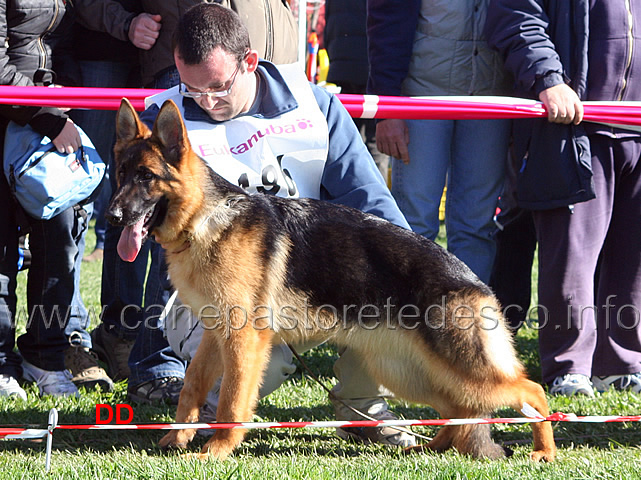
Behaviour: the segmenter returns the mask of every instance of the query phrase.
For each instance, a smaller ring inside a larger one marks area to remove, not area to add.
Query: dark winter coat
[[[26,86],[51,83],[55,80],[52,70],[52,46],[55,40],[55,30],[61,23],[66,12],[67,2],[63,0],[1,0],[0,5],[0,38],[4,39],[0,46],[0,85]],[[3,137],[6,124],[11,119],[20,124],[29,123],[37,132],[52,138],[57,137],[64,127],[67,117],[59,109],[34,107],[17,107],[10,105],[0,105],[0,129]]]
[[[575,90],[581,100],[641,100],[641,79],[636,79],[639,53],[630,40],[627,29],[641,25],[641,10],[635,2],[629,2],[605,0],[491,0],[486,25],[487,41],[503,55],[506,67],[515,76],[515,89],[518,96],[536,99],[542,90],[565,82]],[[576,126],[551,123],[544,119],[514,121],[514,154],[519,166],[516,192],[519,206],[531,209],[547,209],[565,206],[589,200],[595,197],[592,179],[590,146],[587,133],[608,133],[612,135],[631,135],[624,132],[588,124]],[[599,20],[590,31],[590,15],[595,15]],[[589,58],[595,59],[600,63],[589,69]]]
[[[143,12],[162,15],[162,26],[159,37],[151,49],[140,52],[140,59],[142,80],[144,85],[150,84],[158,74],[174,67],[174,58],[171,46],[173,32],[181,16],[192,6],[202,3],[218,3],[233,10],[238,13],[248,29],[252,47],[257,50],[262,58],[278,64],[291,63],[297,61],[297,26],[288,4],[282,0],[139,0]],[[128,28],[136,14],[124,8],[118,0],[76,0],[79,20],[87,27],[99,31],[106,32],[123,41],[128,41]]]

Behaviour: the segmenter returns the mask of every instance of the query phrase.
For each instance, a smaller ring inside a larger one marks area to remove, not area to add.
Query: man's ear
[[[116,122],[116,134],[117,142],[128,142],[133,140],[138,137],[143,137],[148,136],[149,130],[140,120],[134,108],[127,98],[122,98],[120,107],[117,113]]]
[[[252,73],[257,69],[259,60],[258,52],[255,50],[250,50],[246,57],[245,56],[245,60],[247,63],[247,67],[246,69],[248,73]]]

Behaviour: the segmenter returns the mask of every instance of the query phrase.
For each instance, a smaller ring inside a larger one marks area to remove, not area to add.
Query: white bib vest
[[[192,147],[197,154],[206,161],[213,170],[230,182],[240,186],[250,193],[261,192],[286,197],[298,197],[319,198],[321,180],[327,158],[329,137],[326,118],[320,110],[310,86],[300,66],[295,64],[277,67],[298,103],[298,108],[274,118],[258,118],[251,116],[243,116],[215,125],[203,122],[184,120]],[[173,99],[185,119],[182,98],[176,86],[166,91],[146,99],[146,107],[154,103],[160,107],[166,99]]]

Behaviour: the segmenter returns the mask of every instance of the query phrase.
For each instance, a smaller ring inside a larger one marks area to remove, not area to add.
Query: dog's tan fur
[[[497,302],[484,285],[472,282],[471,286],[448,292],[446,310],[435,309],[429,320],[433,322],[457,316],[461,328],[451,328],[439,338],[439,352],[418,329],[390,328],[367,329],[352,323],[344,325],[320,305],[312,304],[305,316],[300,313],[311,293],[291,278],[293,252],[298,248],[313,256],[325,243],[320,237],[315,245],[300,245],[279,225],[259,215],[246,220],[246,204],[262,200],[233,190],[221,192],[207,165],[192,152],[179,112],[172,101],[164,104],[151,133],[140,121],[126,100],[118,113],[116,156],[119,186],[109,209],[117,223],[127,224],[123,212],[136,190],[128,172],[143,168],[157,176],[147,187],[146,194],[167,199],[165,218],[150,231],[166,250],[170,276],[184,303],[196,312],[215,304],[226,320],[202,315],[206,330],[196,355],[187,370],[176,417],[177,422],[198,422],[199,409],[217,377],[223,376],[217,415],[218,422],[249,422],[256,406],[261,380],[273,342],[303,343],[312,340],[329,340],[359,352],[371,375],[401,398],[433,406],[445,418],[466,418],[486,415],[503,405],[520,411],[526,402],[546,417],[549,413],[542,386],[528,380],[514,351],[510,335],[504,325]],[[482,457],[502,457],[504,451],[491,441],[488,426],[445,426],[428,445],[415,448],[442,451],[455,446],[460,452]],[[245,432],[239,429],[217,430],[198,456],[224,459],[242,440]],[[550,422],[532,423],[534,441],[533,460],[553,461],[556,451]],[[355,259],[332,277],[348,286],[363,276],[369,264],[365,257]],[[160,441],[160,445],[185,447],[195,434],[194,429],[168,432]],[[394,227],[393,238],[423,249],[426,241]],[[278,200],[278,207],[290,208],[293,216],[307,215],[303,201],[300,207],[292,200]],[[398,271],[411,267],[411,247],[406,266],[402,257],[390,261]],[[462,267],[446,253],[434,249],[454,271]],[[387,223],[363,216],[372,228],[393,229]],[[459,281],[444,271],[427,272],[445,280]],[[269,306],[276,314],[268,319],[262,306]],[[278,310],[285,304],[293,307],[286,311]]]

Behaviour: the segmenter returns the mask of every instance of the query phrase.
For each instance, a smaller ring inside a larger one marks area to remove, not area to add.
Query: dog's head
[[[180,223],[180,212],[185,215],[189,209],[186,203],[190,200],[198,201],[198,192],[190,192],[186,198],[176,195],[187,187],[182,182],[184,171],[194,167],[187,165],[190,155],[193,155],[180,113],[172,100],[164,103],[158,115],[152,131],[141,122],[133,107],[127,99],[123,99],[119,108],[116,121],[115,170],[112,174],[116,177],[117,187],[106,214],[107,219],[113,224],[124,228],[118,246],[118,252],[123,260],[134,261],[143,243],[150,234],[157,233],[168,217],[172,217],[172,223]]]

